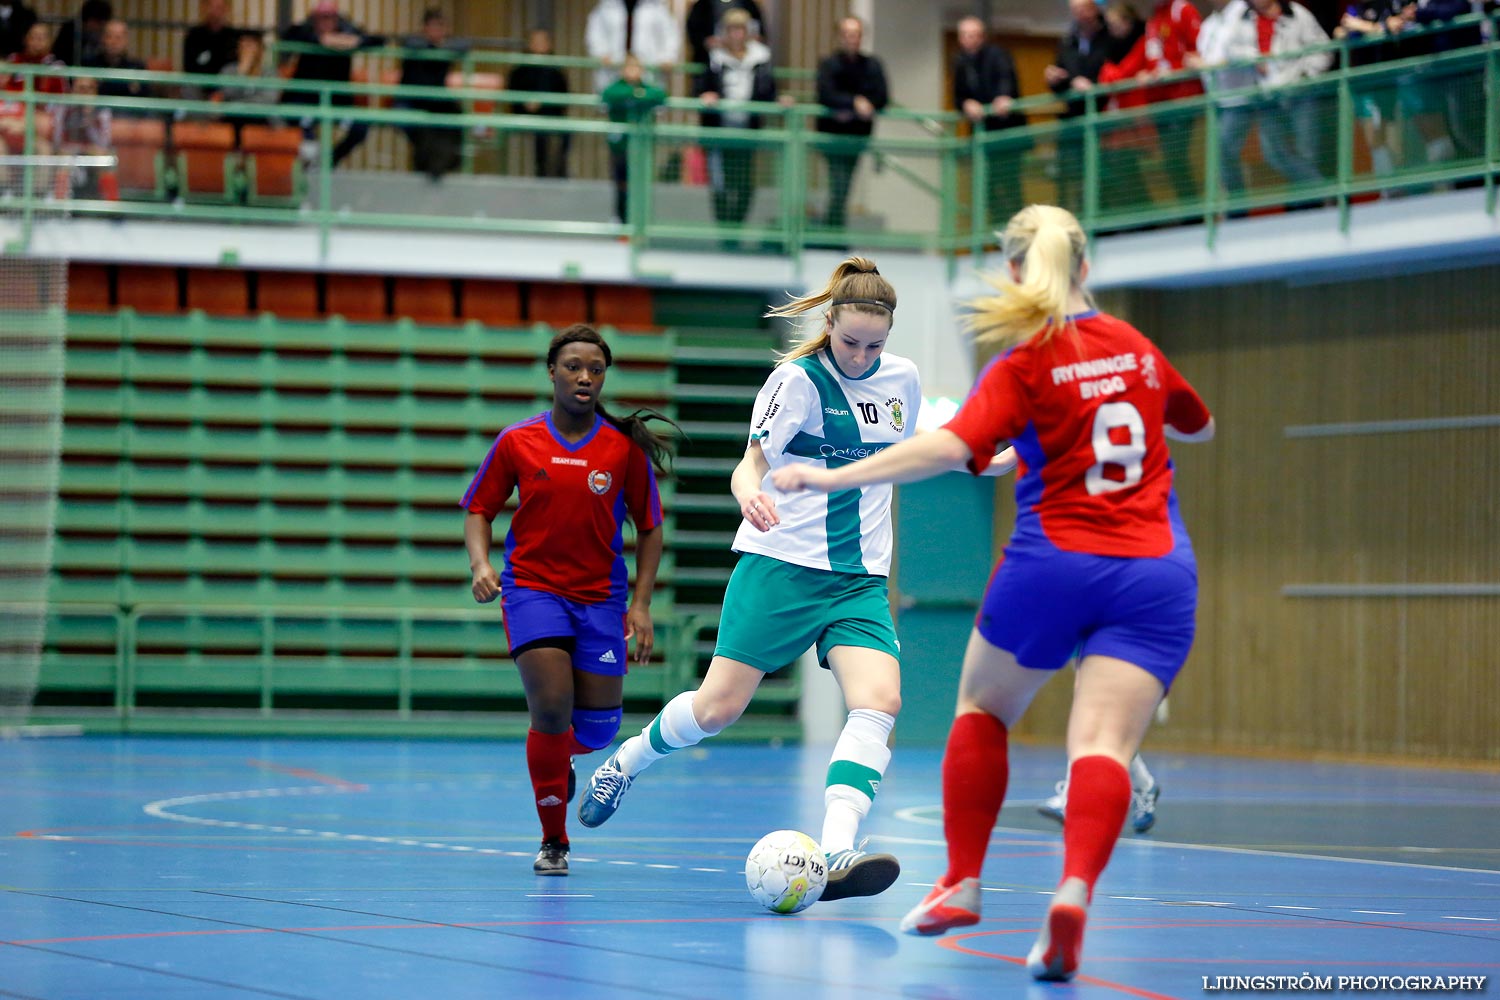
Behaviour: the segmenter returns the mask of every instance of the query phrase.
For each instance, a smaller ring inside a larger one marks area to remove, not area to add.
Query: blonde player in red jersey
[[[990,463],[1000,440],[1010,440],[1018,456],[1016,527],[988,588],[965,655],[955,717],[943,764],[944,823],[949,869],[901,925],[907,933],[932,934],[979,922],[981,866],[1008,782],[1008,735],[1042,685],[1078,651],[1080,660],[1068,727],[1069,783],[1062,878],[1026,964],[1038,980],[1068,980],[1077,972],[1089,902],[1131,806],[1131,783],[1126,767],[1192,644],[1197,593],[1196,564],[1172,489],[1172,469],[1165,438],[1201,441],[1212,437],[1215,423],[1198,395],[1153,343],[1127,323],[1094,310],[1084,290],[1086,239],[1075,217],[1061,208],[1033,205],[1012,218],[1001,241],[1011,280],[995,282],[999,294],[974,300],[970,324],[982,342],[1008,348],[986,368],[960,412],[946,426],[839,469],[787,465],[772,473],[777,489],[847,490],[871,483],[920,481],[964,462],[977,475]]]

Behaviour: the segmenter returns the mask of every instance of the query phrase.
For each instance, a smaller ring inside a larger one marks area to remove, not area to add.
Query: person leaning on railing
[[[1074,24],[1068,34],[1060,41],[1052,64],[1044,69],[1045,81],[1051,90],[1065,101],[1062,119],[1078,118],[1086,113],[1088,96],[1098,81],[1104,65],[1121,60],[1127,55],[1145,28],[1136,21],[1133,34],[1117,38],[1107,31],[1102,11],[1095,0],[1070,0],[1069,6]],[[1083,153],[1083,137],[1080,129],[1065,129],[1057,137],[1057,173],[1058,203],[1064,207],[1082,210]]]
[[[1281,94],[1277,90],[1318,76],[1328,69],[1333,59],[1325,44],[1330,40],[1309,10],[1294,0],[1249,0],[1247,10],[1233,22],[1226,43],[1226,57],[1233,62],[1251,62],[1263,56],[1272,57],[1255,63],[1254,73],[1263,95],[1247,109],[1243,117],[1236,113],[1232,121],[1220,120],[1220,138],[1226,162],[1233,146],[1235,158],[1253,120],[1259,133],[1261,150],[1268,165],[1292,184],[1315,184],[1324,179],[1318,163],[1319,94],[1301,90]]]
[[[214,99],[229,103],[262,105],[267,109],[265,114],[232,114],[225,118],[237,127],[247,124],[280,124],[280,120],[271,113],[271,108],[280,103],[282,88],[274,84],[280,81],[265,59],[265,42],[261,33],[247,30],[239,33],[237,41],[237,61],[222,68],[220,75],[227,78],[240,78],[235,82],[225,83],[216,92]],[[239,80],[266,80],[266,83],[239,82]]]
[[[1460,96],[1466,87],[1477,88],[1480,84],[1476,69],[1445,69],[1426,64],[1403,75],[1399,84],[1401,107],[1411,118],[1422,140],[1426,164],[1436,168],[1456,157],[1457,149],[1450,127],[1451,119],[1455,131],[1459,130],[1465,103]],[[1477,25],[1465,25],[1444,29],[1443,23],[1470,13],[1469,0],[1418,0],[1406,4],[1401,10],[1401,32],[1416,36],[1401,44],[1402,57],[1432,56],[1482,43],[1482,33]],[[1473,154],[1482,154],[1482,129],[1474,129]]]
[[[823,225],[830,230],[845,229],[848,196],[858,161],[873,131],[873,119],[889,103],[889,92],[882,62],[876,57],[862,52],[863,22],[857,17],[847,16],[838,25],[838,49],[819,63],[817,74],[817,102],[828,110],[817,122],[818,131],[844,138],[839,146],[825,149],[829,178],[828,202]]]
[[[1401,13],[1408,0],[1363,0],[1348,6],[1333,36],[1350,44],[1346,63],[1352,67],[1361,67],[1402,58],[1401,44],[1395,40],[1405,23]],[[1351,81],[1354,114],[1370,152],[1373,173],[1377,176],[1389,176],[1395,172],[1395,153],[1401,149],[1401,122],[1396,115],[1398,91],[1390,85],[1390,79],[1383,77],[1355,77]]]
[[[666,100],[666,91],[659,86],[645,81],[643,64],[640,58],[632,54],[624,58],[620,77],[604,89],[601,97],[611,121],[621,123],[636,123],[649,119]],[[612,178],[615,188],[614,209],[617,222],[628,223],[627,198],[629,163],[629,134],[623,130],[610,131],[608,138]]]
[[[777,89],[772,72],[772,54],[767,46],[749,37],[751,18],[744,10],[734,9],[725,14],[719,25],[720,44],[709,51],[709,60],[694,87],[705,108],[700,119],[706,128],[759,129],[762,124],[762,115],[738,110],[718,110],[719,102],[776,102]],[[722,225],[740,226],[747,217],[754,193],[755,140],[705,137],[714,218]],[[740,241],[731,235],[723,239],[724,249],[737,249]]]
[[[282,33],[284,41],[322,46],[325,51],[294,54],[288,61],[289,75],[293,80],[349,83],[352,71],[352,54],[360,49],[384,46],[385,38],[369,34],[339,14],[337,0],[316,0],[305,21],[291,26]],[[370,129],[367,122],[350,119],[344,122],[345,133],[332,152],[331,165],[335,167],[365,140]],[[319,92],[288,89],[282,94],[282,103],[292,105],[318,105]],[[305,138],[311,141],[319,135],[318,120],[308,115],[301,122]],[[333,93],[331,102],[336,106],[348,106],[354,103],[353,95],[346,93]]]
[[[100,51],[96,57],[83,63],[87,67],[135,71],[146,70],[145,63],[129,54],[129,30],[125,20],[113,19],[106,23],[101,34]],[[105,78],[99,81],[99,94],[102,99],[119,98],[148,98],[156,96],[153,86],[142,81]],[[120,118],[137,117],[150,117],[153,112],[129,108],[115,108],[115,115]]]
[[[446,17],[440,8],[430,7],[423,14],[423,36],[406,40],[403,44],[406,49],[443,57],[427,58],[407,58],[402,61],[400,82],[401,86],[444,87],[454,58],[468,49],[467,43],[451,41]],[[412,144],[414,168],[436,182],[459,165],[461,157],[462,129],[458,127],[433,125],[403,125],[402,129]],[[399,97],[395,106],[445,115],[461,114],[462,106],[453,99],[426,97]]]
[[[1153,82],[1181,72],[1195,53],[1201,21],[1199,13],[1187,0],[1158,0],[1146,22],[1143,36],[1125,62],[1138,61],[1137,76]],[[1177,201],[1186,202],[1197,198],[1198,186],[1191,168],[1190,147],[1195,115],[1162,115],[1152,120],[1161,151],[1163,164]],[[1195,97],[1203,91],[1197,80],[1177,78],[1151,87],[1146,91],[1145,100],[1151,104]]]
[[[1013,110],[1012,104],[1021,96],[1013,57],[1006,48],[988,41],[986,23],[979,17],[971,16],[961,19],[957,26],[958,53],[953,64],[953,106],[972,123],[983,123],[983,134],[1026,126],[1026,116]],[[987,178],[986,196],[988,228],[998,228],[1026,203],[1021,184],[1021,159],[1029,143],[988,144],[984,149]]]
[[[558,66],[526,63],[516,66],[510,73],[507,89],[516,92],[538,94],[568,94],[570,88],[565,74]],[[562,178],[567,177],[567,160],[571,136],[568,132],[539,130],[533,132],[535,174],[539,177]],[[548,104],[537,101],[521,101],[510,104],[512,114],[530,114],[551,117],[565,117],[568,106],[561,104]],[[555,52],[551,31],[539,28],[529,32],[527,48],[529,55],[550,56]]]
[[[50,28],[46,24],[37,22],[27,31],[23,50],[10,55],[8,64],[16,65],[62,66],[61,62],[50,51],[52,40]],[[0,141],[6,153],[18,153],[25,149],[25,105],[19,102],[7,99],[0,106]],[[66,80],[60,76],[37,75],[33,78],[35,91],[46,94],[60,94],[66,91]],[[7,94],[25,91],[25,77],[19,74],[5,73],[3,87]],[[52,151],[50,131],[38,126],[34,152],[46,155]],[[56,117],[61,109],[49,106],[46,111]]]

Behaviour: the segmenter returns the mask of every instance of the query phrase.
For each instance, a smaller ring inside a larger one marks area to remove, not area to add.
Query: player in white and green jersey
[[[869,811],[891,756],[887,743],[901,705],[899,653],[886,586],[892,552],[891,487],[881,486],[826,495],[807,493],[782,497],[770,483],[770,470],[792,462],[837,468],[882,449],[913,434],[921,400],[918,372],[911,361],[884,352],[896,308],[896,291],[869,260],[853,257],[841,262],[823,291],[788,303],[770,314],[792,317],[827,305],[821,331],[782,359],[757,398],[747,450],[730,483],[744,518],[733,547],[742,554],[727,587],[716,653],[701,687],[675,697],[640,734],[626,741],[593,775],[580,801],[579,820],[592,828],[611,817],[634,779],[654,761],[717,733],[739,718],[765,674],[789,664],[811,646],[840,683],[849,715],[828,767],[821,844],[828,858],[828,881],[822,900],[881,893],[899,877],[900,863],[890,854],[867,854],[854,844],[860,822]]]

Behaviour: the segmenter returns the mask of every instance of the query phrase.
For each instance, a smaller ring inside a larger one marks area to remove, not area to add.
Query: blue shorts
[[[578,603],[548,592],[512,586],[502,591],[501,599],[506,635],[512,652],[527,646],[542,645],[565,649],[571,653],[575,669],[602,675],[624,675],[627,671],[624,612],[616,606]],[[561,640],[556,642],[542,642],[538,640]]]
[[[1013,654],[1023,667],[1055,671],[1075,656],[1106,655],[1140,666],[1169,688],[1188,655],[1194,638],[1197,597],[1197,571],[1191,548],[1182,548],[1161,558],[1119,558],[1071,552],[1032,544],[1008,547],[989,584],[975,626],[987,641]]]

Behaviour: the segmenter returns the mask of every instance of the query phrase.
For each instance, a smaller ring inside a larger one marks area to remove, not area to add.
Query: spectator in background
[[[643,64],[640,58],[632,54],[623,58],[620,77],[604,89],[601,95],[611,122],[636,123],[650,119],[667,98],[663,88],[645,81]],[[617,222],[628,223],[627,200],[629,158],[629,133],[622,130],[611,132],[608,137],[612,177],[615,187],[615,214]]]
[[[290,75],[292,80],[348,83],[351,78],[353,53],[361,49],[383,45],[384,37],[369,34],[339,14],[337,0],[316,0],[305,21],[288,28],[282,35],[283,41],[320,45],[326,52],[292,54],[288,61],[293,67]],[[332,152],[332,163],[335,167],[366,139],[369,129],[368,123],[350,119],[341,123],[346,131]],[[318,105],[319,96],[316,91],[287,90],[282,97],[282,103],[294,105]],[[301,122],[305,137],[314,141],[319,134],[318,120],[308,115]],[[353,96],[347,93],[335,93],[331,101],[337,107],[347,107],[353,104]]]
[[[200,22],[189,29],[184,39],[182,68],[183,72],[218,76],[224,68],[237,63],[239,31],[230,25],[228,0],[199,0]],[[205,87],[206,92],[212,93],[212,88]]]
[[[533,133],[535,168],[537,177],[562,178],[567,177],[567,158],[571,137],[569,133],[538,130]],[[550,65],[521,64],[512,71],[507,88],[511,91],[540,94],[565,94],[570,92],[566,76],[560,68]],[[567,115],[568,106],[560,104],[545,104],[538,101],[524,101],[511,104],[512,114],[532,114],[559,118]],[[528,53],[537,56],[553,56],[553,36],[547,29],[533,29],[528,36]]]
[[[1058,46],[1053,64],[1045,68],[1044,77],[1050,89],[1065,101],[1064,119],[1078,118],[1086,113],[1087,107],[1084,102],[1098,81],[1104,65],[1122,60],[1136,43],[1139,33],[1116,38],[1106,30],[1103,14],[1095,0],[1069,0],[1073,26]],[[1076,128],[1066,128],[1058,135],[1057,146],[1058,203],[1069,210],[1082,211],[1081,194],[1083,151],[1082,131]]]
[[[129,30],[125,21],[114,18],[105,24],[100,37],[100,52],[92,61],[86,62],[85,66],[114,70],[141,71],[147,69],[144,62],[129,54]],[[142,81],[105,78],[99,81],[98,93],[101,98],[146,98],[154,96],[152,86]],[[115,107],[113,116],[121,118],[150,116],[151,112],[139,109]]]
[[[1252,69],[1264,93],[1254,106],[1253,120],[1257,126],[1262,153],[1268,165],[1292,184],[1312,184],[1323,180],[1317,165],[1319,96],[1307,92],[1277,93],[1278,89],[1316,76],[1327,70],[1333,57],[1327,50],[1308,54],[1303,51],[1329,41],[1313,14],[1294,0],[1248,0],[1248,8],[1235,24],[1225,44],[1228,61],[1249,61],[1268,55]],[[1225,157],[1237,156],[1249,126],[1247,117],[1237,135],[1220,122],[1221,149]]]
[[[985,23],[977,16],[963,18],[957,25],[958,54],[953,69],[953,104],[971,123],[983,123],[985,133],[1026,126],[1026,117],[1011,109],[1020,94],[1013,58],[1008,50],[987,41]],[[1002,228],[1025,203],[1021,184],[1020,163],[1027,146],[994,144],[986,146],[988,228]]]
[[[1398,45],[1393,39],[1405,24],[1401,10],[1410,0],[1364,0],[1350,5],[1334,32],[1334,37],[1346,41],[1348,49],[1348,65],[1356,67],[1373,65],[1402,57]],[[1373,173],[1377,176],[1389,176],[1395,172],[1395,156],[1401,146],[1401,124],[1397,117],[1397,92],[1386,78],[1355,77],[1350,82],[1355,117],[1369,149]]]
[[[1483,101],[1464,99],[1464,92],[1482,87],[1477,62],[1462,68],[1422,65],[1402,77],[1400,84],[1400,104],[1421,137],[1427,166],[1438,166],[1456,157],[1457,149],[1447,122],[1461,122],[1465,104],[1483,105]],[[1481,28],[1476,25],[1442,29],[1442,23],[1476,11],[1467,0],[1415,0],[1400,10],[1402,32],[1417,34],[1401,44],[1402,57],[1431,56],[1482,43]],[[1482,133],[1475,129],[1471,155],[1482,156]]]
[[[726,14],[734,10],[743,10],[750,18],[748,31],[751,38],[764,44],[768,44],[765,28],[765,19],[757,0],[696,0],[687,14],[686,25],[690,61],[700,65],[708,64],[710,51],[720,43],[720,27]]]
[[[51,51],[53,39],[50,27],[43,22],[34,22],[25,36],[22,50],[11,54],[8,61],[12,64],[51,66],[60,67],[64,65]],[[68,91],[67,80],[61,76],[39,76],[35,78],[34,88],[39,92],[49,94],[60,94]],[[7,75],[5,86],[6,91],[22,92],[25,87],[24,78],[19,75]]]
[[[1133,116],[1100,129],[1099,142],[1101,149],[1099,160],[1098,205],[1105,210],[1141,209],[1149,205],[1151,198],[1141,166],[1142,156],[1147,149],[1158,145],[1158,133],[1152,120],[1139,116]],[[1106,30],[1111,43],[1110,58],[1102,68],[1097,83],[1105,87],[1133,80],[1139,80],[1144,86],[1115,91],[1107,95],[1102,111],[1113,112],[1147,105],[1149,91],[1143,84],[1153,78],[1145,63],[1145,27],[1128,0],[1113,0],[1105,10]]]
[[[102,42],[102,35],[105,25],[114,18],[112,4],[107,0],[84,0],[76,19],[64,23],[59,30],[54,42],[53,53],[66,64],[86,66],[99,56]]]
[[[735,9],[725,14],[719,25],[720,43],[709,52],[708,64],[697,80],[696,92],[706,107],[701,116],[704,127],[761,128],[761,115],[743,111],[717,109],[719,102],[776,102],[777,90],[772,71],[772,56],[768,47],[750,37],[752,19],[745,10]],[[720,224],[741,225],[747,217],[754,192],[754,165],[756,146],[753,140],[710,138],[705,138],[714,217]],[[738,239],[725,238],[724,249],[737,249]]]
[[[35,11],[19,0],[12,2],[0,2],[0,56],[7,57],[23,50],[27,33],[38,20]]]
[[[1158,0],[1134,49],[1119,63],[1127,75],[1154,82],[1192,67],[1201,20],[1198,10],[1187,0]],[[1166,172],[1178,202],[1192,201],[1199,192],[1191,167],[1191,139],[1197,115],[1166,115],[1153,118]],[[1191,98],[1203,93],[1197,79],[1189,78],[1150,87],[1144,96],[1147,104]]]
[[[450,41],[447,19],[441,9],[433,7],[423,13],[423,36],[406,40],[402,45],[409,50],[434,53],[434,58],[407,58],[403,60],[400,81],[401,86],[445,87],[454,58],[467,47]],[[461,127],[423,124],[402,126],[412,145],[414,168],[436,182],[460,164],[463,131]],[[462,110],[460,103],[450,98],[428,97],[401,98],[396,106],[438,114],[459,114]]]
[[[589,56],[602,62],[604,66],[595,74],[595,89],[602,92],[617,75],[627,54],[636,56],[644,70],[652,71],[664,82],[664,72],[681,57],[682,30],[665,0],[600,0],[587,17],[585,33],[586,50]]]
[[[818,131],[843,138],[839,146],[825,151],[829,174],[828,206],[823,223],[828,229],[843,230],[846,224],[847,199],[859,158],[873,131],[873,119],[889,102],[887,82],[880,59],[862,52],[863,24],[858,17],[848,16],[838,23],[838,50],[820,62],[817,72],[817,100],[828,112],[817,121]]]
[[[280,102],[282,91],[280,86],[249,83],[225,83],[214,97],[226,103],[262,105],[266,107],[266,114],[230,114],[226,119],[238,126],[246,124],[281,124],[270,112],[270,108]],[[254,79],[279,80],[265,59],[265,44],[261,33],[246,30],[240,33],[237,42],[237,57],[236,62],[221,68],[220,76]]]
[[[1258,76],[1253,66],[1227,66],[1234,38],[1242,21],[1251,14],[1246,0],[1213,0],[1215,8],[1201,23],[1196,56],[1189,61],[1204,71],[1203,76],[1209,93],[1217,95],[1229,93],[1233,95],[1216,99],[1218,134],[1213,140],[1219,143],[1219,169],[1223,187],[1232,195],[1243,192],[1245,185],[1243,166],[1243,147],[1255,115],[1256,96],[1244,93],[1258,88]],[[1231,216],[1242,214],[1231,210]]]
[[[108,154],[112,151],[111,128],[112,114],[110,108],[92,104],[79,104],[58,107],[54,116],[54,144],[58,153],[96,155]],[[72,94],[84,97],[96,96],[98,92],[98,81],[90,77],[81,77],[73,81]],[[91,176],[92,172],[80,171]]]

